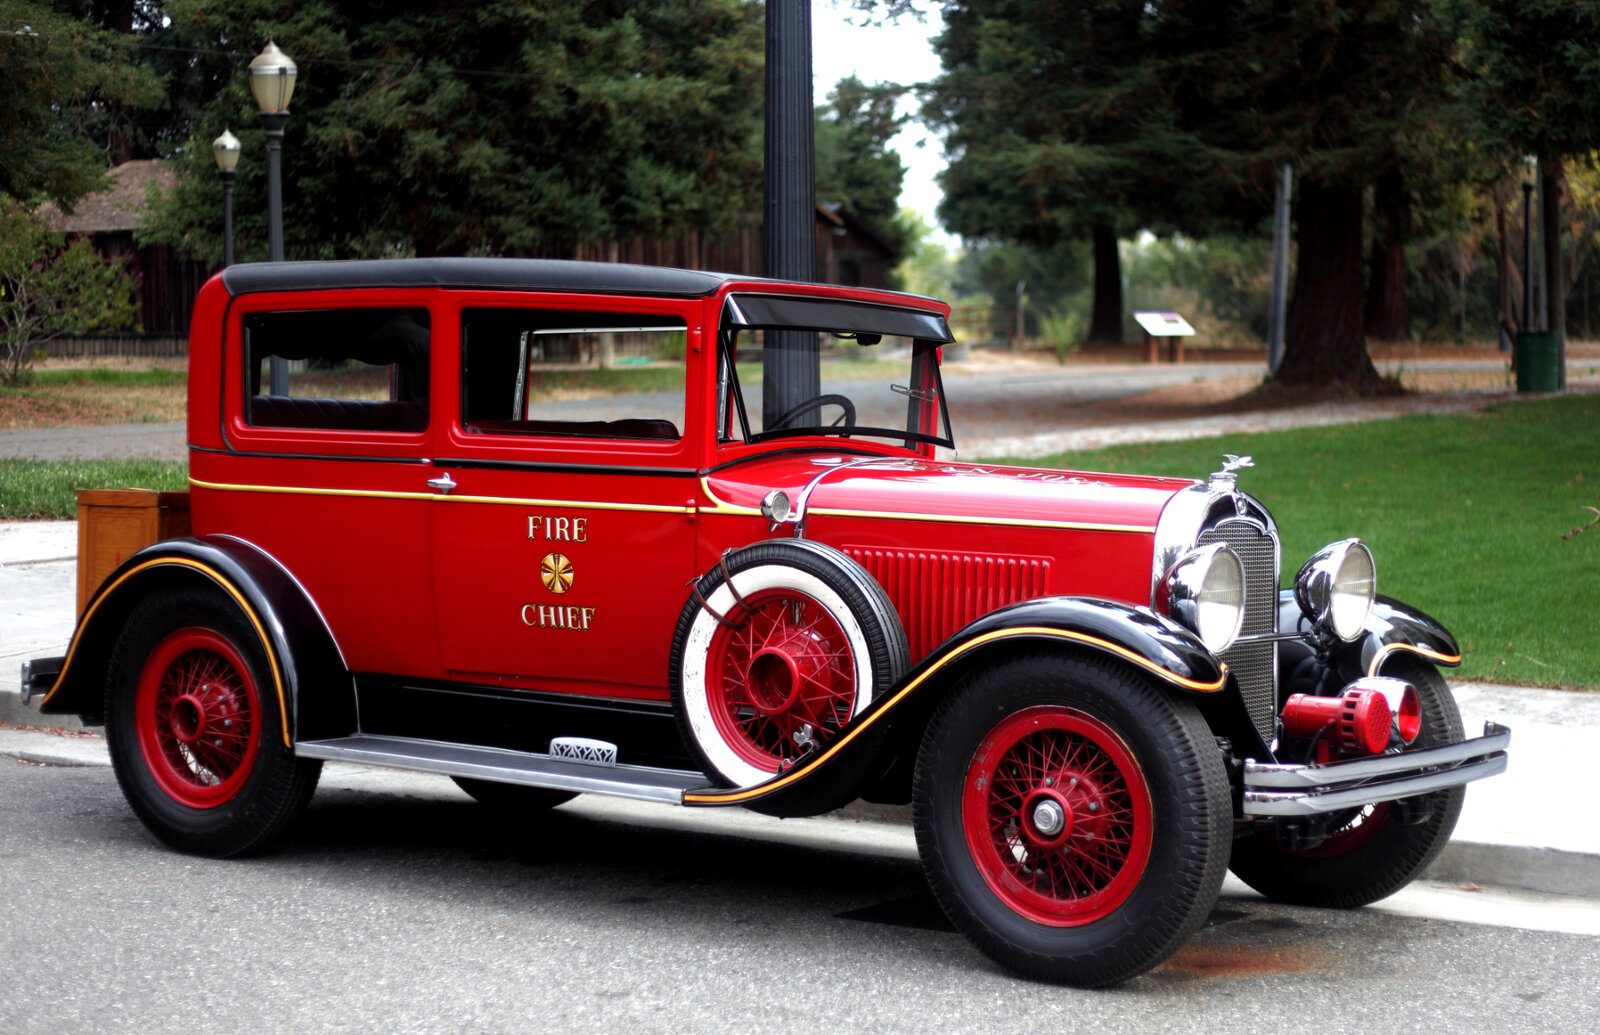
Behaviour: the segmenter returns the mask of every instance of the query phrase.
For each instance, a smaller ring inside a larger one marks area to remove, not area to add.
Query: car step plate
[[[707,778],[700,772],[615,764],[614,746],[586,740],[583,753],[573,749],[572,740],[552,745],[557,754],[528,753],[488,747],[387,736],[357,735],[336,739],[298,742],[295,749],[296,756],[432,773],[559,790],[681,804],[683,791],[707,788]],[[595,758],[594,762],[577,760],[579,753]],[[604,747],[613,747],[607,762]]]

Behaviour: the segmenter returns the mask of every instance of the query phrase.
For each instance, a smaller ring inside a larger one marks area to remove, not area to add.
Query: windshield
[[[911,448],[920,443],[954,447],[938,367],[938,341],[848,330],[821,331],[725,326],[720,336],[718,425],[720,442],[754,442],[804,434],[887,439]]]

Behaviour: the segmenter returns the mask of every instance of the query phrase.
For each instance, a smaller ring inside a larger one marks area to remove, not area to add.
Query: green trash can
[[[1516,366],[1517,392],[1553,392],[1561,387],[1561,367],[1558,337],[1554,331],[1519,332],[1517,339]]]

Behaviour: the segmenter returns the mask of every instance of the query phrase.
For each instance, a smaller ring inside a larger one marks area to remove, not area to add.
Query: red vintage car
[[[619,265],[523,260],[424,260],[236,265],[206,284],[192,319],[188,421],[192,536],[159,541],[126,559],[88,600],[66,658],[32,662],[22,680],[44,709],[103,724],[128,802],[156,837],[182,850],[224,857],[263,848],[302,812],[329,758],[446,774],[483,802],[531,812],[588,792],[700,807],[737,805],[786,816],[822,813],[856,799],[911,804],[929,882],[952,921],[983,951],[1017,973],[1085,985],[1116,983],[1163,961],[1205,921],[1227,868],[1275,900],[1341,906],[1367,904],[1412,881],[1451,835],[1468,782],[1503,770],[1509,733],[1496,726],[1469,740],[1438,668],[1460,661],[1451,634],[1421,611],[1376,595],[1372,554],[1355,538],[1322,549],[1281,592],[1278,531],[1269,512],[1236,484],[1249,460],[1230,457],[1207,482],[956,463],[939,362],[951,337],[944,303],[900,294]],[[666,356],[681,360],[659,390],[604,399],[562,399],[538,388],[570,365]]]

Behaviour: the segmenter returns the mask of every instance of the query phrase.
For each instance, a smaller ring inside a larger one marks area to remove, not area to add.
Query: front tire
[[[1431,811],[1423,822],[1407,825],[1401,810],[1385,802],[1353,811],[1319,846],[1302,852],[1282,848],[1272,827],[1265,827],[1235,842],[1229,866],[1241,880],[1270,899],[1290,904],[1334,908],[1357,908],[1385,898],[1404,887],[1427,869],[1448,841],[1460,815],[1466,788],[1458,786],[1434,793]],[[1463,723],[1450,688],[1432,665],[1406,657],[1391,661],[1388,673],[1412,683],[1420,694],[1424,721],[1414,746],[1420,749],[1457,743],[1464,739]]]
[[[1148,970],[1175,952],[1204,922],[1219,894],[1231,832],[1231,801],[1226,773],[1214,739],[1191,701],[1169,697],[1137,674],[1104,658],[1043,653],[1016,657],[969,676],[938,709],[925,734],[917,763],[913,813],[918,843],[930,884],[950,920],[984,953],[1018,975],[1085,987],[1111,985]]]
[[[183,587],[155,593],[134,609],[115,644],[108,669],[105,709],[108,748],[120,786],[135,814],[156,837],[179,850],[216,857],[240,855],[263,848],[282,833],[304,809],[315,788],[322,763],[298,758],[283,742],[282,713],[262,639],[234,602],[214,588]]]

